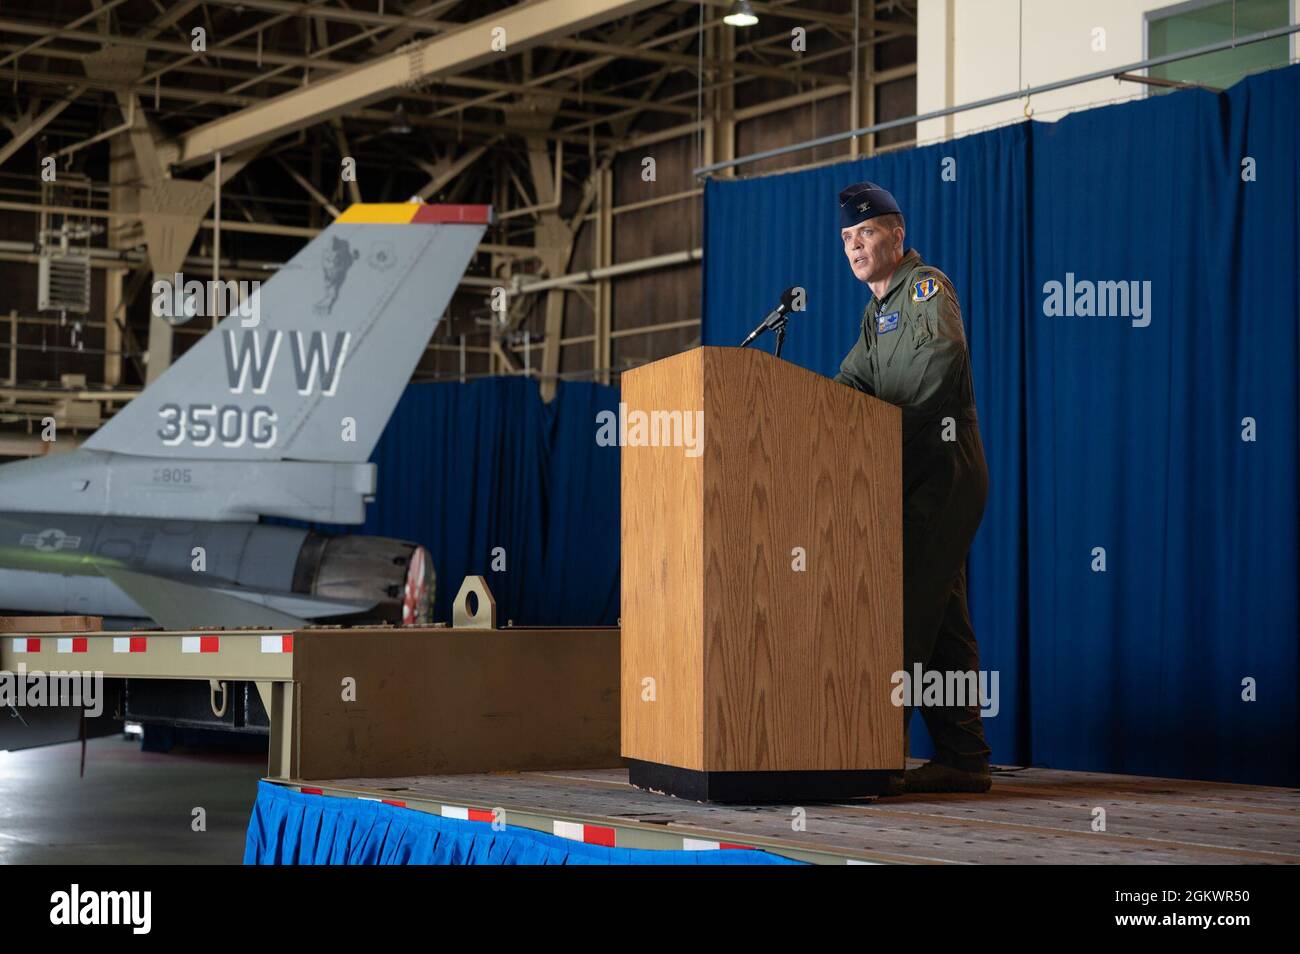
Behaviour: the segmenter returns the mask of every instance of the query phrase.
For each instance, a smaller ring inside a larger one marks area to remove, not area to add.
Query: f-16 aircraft
[[[120,626],[150,619],[168,629],[250,626],[290,627],[321,619],[350,618],[409,624],[428,621],[434,578],[425,548],[411,542],[358,535],[330,536],[260,521],[265,516],[334,524],[360,524],[376,488],[376,468],[368,459],[490,221],[491,207],[406,204],[354,204],[125,407],[75,451],[0,465],[0,609],[12,613],[100,615]]]

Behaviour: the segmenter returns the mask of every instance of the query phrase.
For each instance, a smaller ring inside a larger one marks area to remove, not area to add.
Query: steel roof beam
[[[499,12],[336,75],[330,76],[187,132],[176,141],[176,163],[184,165],[205,161],[218,151],[228,152],[315,124],[392,95],[393,91],[445,74],[471,69],[487,62],[652,6],[656,0],[537,0]],[[505,37],[506,49],[502,53],[491,49],[495,37]]]
[[[110,35],[75,29],[55,28],[27,21],[3,19],[0,23],[0,30],[46,38],[60,38],[102,46],[109,45],[144,49],[153,52],[178,53],[196,58],[189,43],[114,34]],[[253,49],[224,46],[208,51],[224,58],[249,62],[258,62],[343,71],[353,67],[351,63],[314,59],[304,56],[280,53],[268,50],[260,54]]]

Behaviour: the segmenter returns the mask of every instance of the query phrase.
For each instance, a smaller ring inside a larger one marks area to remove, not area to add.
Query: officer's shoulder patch
[[[938,279],[932,276],[923,278],[912,285],[911,294],[912,301],[917,302],[923,302],[928,300],[934,296],[940,290],[940,285]]]

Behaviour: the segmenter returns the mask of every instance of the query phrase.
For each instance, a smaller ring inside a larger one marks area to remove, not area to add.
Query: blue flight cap
[[[890,192],[871,182],[862,182],[847,187],[839,193],[840,211],[840,229],[850,228],[877,216],[889,214],[901,214],[901,210]]]

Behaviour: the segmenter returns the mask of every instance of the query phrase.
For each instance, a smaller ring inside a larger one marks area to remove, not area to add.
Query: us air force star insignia
[[[858,207],[858,211],[865,212],[869,210],[870,206],[870,202],[862,202]]]
[[[912,300],[916,302],[922,302],[928,300],[936,294],[939,288],[937,280],[933,278],[927,278],[923,280],[915,283],[912,288]]]
[[[38,533],[30,533],[21,535],[20,546],[30,546],[40,551],[53,552],[65,549],[79,549],[82,537],[69,535],[59,528],[50,528]]]

